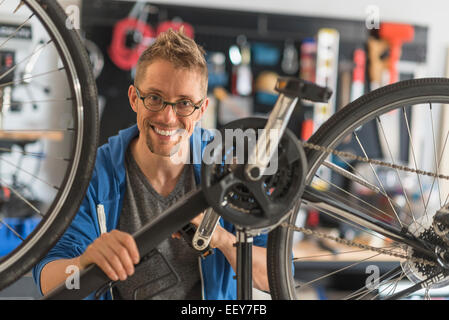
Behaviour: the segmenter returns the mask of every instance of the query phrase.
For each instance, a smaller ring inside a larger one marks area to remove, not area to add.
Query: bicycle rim
[[[19,278],[41,259],[56,242],[70,223],[78,209],[88,184],[94,163],[98,138],[97,129],[97,93],[87,56],[77,32],[68,24],[66,15],[56,1],[44,0],[15,2],[9,19],[15,22],[17,28],[7,37],[1,40],[0,49],[15,53],[14,63],[0,77],[4,79],[0,84],[1,88],[10,88],[11,100],[3,107],[1,115],[3,122],[0,132],[7,135],[9,144],[3,148],[2,162],[6,168],[1,171],[1,186],[7,193],[8,197],[1,207],[0,226],[1,235],[11,239],[10,243],[4,242],[3,255],[0,260],[0,290]],[[26,117],[26,111],[31,108],[46,115],[39,120],[39,113],[35,112],[35,124]],[[30,39],[20,39],[28,26],[33,35]]]
[[[356,224],[343,220],[338,214],[317,209],[313,215],[303,213],[313,208],[298,204],[296,212],[289,219],[289,223],[348,239],[354,243],[367,243],[375,247],[402,253],[408,257],[400,259],[371,250],[364,250],[315,237],[311,237],[286,227],[279,227],[269,235],[268,262],[271,295],[275,299],[373,299],[386,298],[430,276],[437,269],[427,266],[427,271],[421,270],[410,258],[416,257],[416,253],[405,245],[387,238]],[[342,109],[321,126],[308,142],[318,145],[349,152],[371,159],[381,159],[387,162],[447,175],[448,171],[444,164],[449,157],[448,128],[439,133],[441,111],[449,108],[449,80],[433,78],[404,81],[377,90],[360,98]],[[436,211],[448,203],[446,182],[441,179],[357,162],[326,154],[320,151],[306,149],[309,167],[306,183],[321,190],[327,190],[336,200],[361,210],[378,220],[387,222],[399,230],[406,229],[420,239],[424,237],[423,231],[432,232],[428,225]],[[444,294],[447,278],[415,294],[421,298],[430,298],[434,295]],[[369,182],[370,188],[363,186],[357,181],[343,177],[339,172],[323,165],[325,160],[354,174],[365,181]],[[395,130],[394,124],[403,130]],[[426,130],[418,130],[419,125]]]

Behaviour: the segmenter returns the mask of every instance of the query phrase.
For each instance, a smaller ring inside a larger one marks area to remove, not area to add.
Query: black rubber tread
[[[37,0],[60,32],[71,55],[82,90],[83,110],[83,138],[80,159],[76,170],[76,174],[65,201],[49,229],[36,241],[35,245],[22,256],[12,265],[2,272],[0,279],[0,289],[4,288],[18,279],[42,259],[49,250],[53,247],[69,225],[78,210],[83,199],[90,180],[95,161],[98,142],[98,119],[97,90],[90,63],[87,53],[77,31],[66,27],[67,16],[64,11],[55,0]],[[24,241],[27,242],[38,230],[34,230],[30,236]],[[9,255],[1,259],[0,264],[7,259]],[[62,187],[66,183],[67,176],[62,184]]]
[[[449,79],[445,78],[423,78],[403,81],[380,88],[360,97],[337,112],[322,125],[311,137],[308,142],[322,146],[329,146],[341,132],[354,125],[358,120],[366,115],[376,111],[385,106],[395,104],[392,107],[381,111],[386,112],[393,108],[400,102],[411,98],[442,97],[443,102],[449,103]],[[291,245],[289,229],[281,226],[271,231],[268,237],[267,258],[267,263],[270,291],[272,299],[283,300],[288,300],[294,298],[294,293],[290,292],[288,283],[293,281],[292,276],[288,269],[291,265],[291,261],[286,259],[286,255],[291,253]],[[320,160],[321,152],[305,148],[309,171],[308,175],[312,176],[314,172],[316,163]],[[296,218],[296,212],[290,218],[290,223],[294,223]]]

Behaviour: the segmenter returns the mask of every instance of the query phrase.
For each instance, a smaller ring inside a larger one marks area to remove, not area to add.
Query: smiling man
[[[199,158],[206,144],[201,142],[201,148],[194,148],[194,141],[201,141],[205,131],[197,126],[209,103],[207,96],[207,68],[202,48],[181,32],[169,30],[159,36],[156,40],[141,56],[137,65],[134,83],[128,88],[129,104],[136,114],[137,124],[110,138],[108,143],[99,148],[94,172],[85,198],[71,226],[43,260],[33,268],[33,275],[40,290],[45,294],[67,279],[66,268],[75,266],[81,270],[92,264],[96,264],[113,280],[118,282],[113,291],[108,292],[101,298],[136,299],[236,299],[236,282],[234,278],[236,266],[235,227],[221,219],[210,243],[215,253],[203,259],[181,238],[175,235],[157,246],[161,254],[144,261],[136,271],[135,266],[141,259],[132,234],[157,217],[200,184],[201,164],[191,164],[190,155]],[[253,256],[253,278],[255,287],[268,291],[266,268],[266,236],[254,237]],[[171,264],[181,279],[175,287],[173,277],[163,277],[168,268],[162,256]],[[191,222],[197,226],[202,220],[200,215]]]

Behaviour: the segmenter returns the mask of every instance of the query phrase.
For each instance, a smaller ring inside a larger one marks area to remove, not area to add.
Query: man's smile
[[[183,133],[184,129],[180,128],[172,127],[163,127],[150,124],[149,125],[149,126],[156,135],[160,138],[165,140],[169,140],[174,138],[178,135]]]

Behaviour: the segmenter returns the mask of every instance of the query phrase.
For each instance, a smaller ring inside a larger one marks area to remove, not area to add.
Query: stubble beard
[[[146,132],[146,143],[147,147],[151,153],[161,156],[166,157],[170,157],[177,153],[180,149],[182,140],[182,136],[180,136],[177,142],[168,151],[158,150],[153,144],[152,138],[150,132],[154,130],[151,127],[147,122],[145,125]]]

